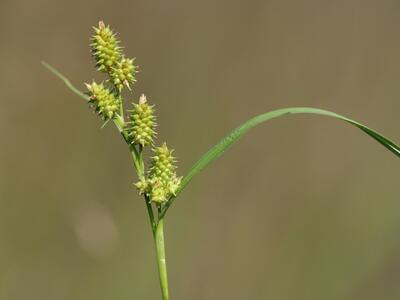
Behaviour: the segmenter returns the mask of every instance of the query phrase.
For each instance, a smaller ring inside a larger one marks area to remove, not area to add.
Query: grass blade
[[[50,71],[56,76],[63,81],[70,90],[80,97],[88,101],[89,101],[89,96],[88,96],[76,88],[67,78],[56,69],[54,67],[43,61],[42,60],[42,65],[48,69]]]
[[[166,205],[162,208],[161,217],[163,217],[179,193],[188,185],[192,178],[220,156],[237,141],[237,140],[251,129],[260,124],[272,119],[292,114],[311,114],[322,115],[335,118],[346,122],[355,126],[370,136],[398,157],[400,157],[400,147],[385,137],[374,130],[358,122],[333,112],[316,108],[300,107],[295,107],[289,108],[280,109],[265,113],[252,118],[234,130],[201,157],[192,167],[188,173],[183,179],[180,186],[177,191],[175,197],[170,198]],[[68,88],[77,95],[85,100],[89,100],[89,97],[72,85],[70,81],[56,69],[45,62],[41,62],[44,66],[65,83]]]
[[[229,148],[242,136],[255,126],[272,119],[292,114],[311,114],[322,115],[335,118],[351,124],[363,131],[398,157],[400,157],[400,147],[385,137],[374,130],[358,122],[338,114],[325,110],[315,108],[301,107],[289,108],[279,109],[259,115],[249,120],[234,130],[201,157],[192,167],[186,176],[184,177],[175,197],[171,198],[165,206],[162,212],[162,216],[164,216],[166,212],[180,192],[189,184],[193,177],[215,160]]]

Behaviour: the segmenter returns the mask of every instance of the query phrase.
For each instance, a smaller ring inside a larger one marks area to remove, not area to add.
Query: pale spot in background
[[[93,256],[104,256],[112,253],[116,246],[119,235],[119,233],[109,210],[103,206],[97,203],[91,203],[89,206],[81,207],[78,212],[74,227],[77,239],[80,246],[84,251]]]

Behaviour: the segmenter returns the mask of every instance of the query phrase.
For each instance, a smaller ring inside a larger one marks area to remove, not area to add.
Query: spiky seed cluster
[[[105,88],[103,84],[97,84],[95,81],[91,84],[85,84],[89,92],[89,104],[91,104],[99,115],[103,117],[104,120],[112,119],[115,115],[119,109],[121,100],[114,95],[109,89]]]
[[[161,147],[157,147],[153,150],[155,155],[152,157],[150,170],[149,175],[150,178],[158,178],[163,185],[168,185],[173,177],[176,177],[175,172],[176,166],[174,165],[176,161],[172,154],[173,150],[169,150],[165,142]]]
[[[119,45],[120,41],[116,37],[115,33],[109,28],[111,27],[105,25],[104,22],[100,21],[98,27],[93,27],[95,33],[94,34],[91,39],[91,44],[92,54],[95,59],[97,70],[108,73],[110,80],[118,90],[120,93],[125,85],[130,89],[130,84],[135,83],[135,73],[137,72],[137,68],[134,64],[134,59],[130,59],[125,57]]]
[[[156,134],[155,130],[156,122],[155,124],[154,106],[149,105],[145,95],[141,95],[140,99],[138,104],[133,103],[133,109],[129,111],[130,113],[129,120],[127,128],[129,137],[130,137],[132,144],[139,144],[145,146],[153,144],[153,140]]]
[[[120,94],[125,85],[129,90],[131,85],[136,81],[135,76],[137,68],[134,64],[134,59],[130,59],[125,57],[114,32],[100,20],[98,27],[94,27],[94,35],[92,36],[90,45],[97,69],[108,74],[109,78],[107,82],[113,85],[112,89],[95,82],[86,85],[89,92],[89,102],[94,108],[97,113],[105,120],[115,118],[116,114],[122,111],[122,100]],[[146,195],[150,200],[158,205],[165,203],[172,195],[175,195],[181,181],[181,177],[177,177],[176,172],[175,159],[172,154],[173,150],[169,150],[164,142],[162,146],[153,149],[154,155],[151,159],[151,166],[146,177],[140,175],[140,180],[136,185],[140,193]],[[133,103],[133,109],[129,111],[129,122],[125,123],[123,130],[128,133],[128,141],[135,146],[139,145],[143,146],[152,145],[156,134],[155,125],[154,107],[148,104],[146,98],[143,94],[139,100],[138,104]]]
[[[111,79],[113,83],[117,88],[120,92],[123,89],[124,85],[129,89],[130,89],[130,84],[136,83],[135,74],[137,71],[136,67],[133,62],[134,62],[134,59],[129,59],[124,57],[120,60],[122,61],[117,62],[115,67],[112,67],[110,74]]]
[[[170,196],[175,194],[182,179],[177,177],[175,170],[176,168],[175,163],[176,161],[172,154],[173,150],[168,149],[165,142],[162,146],[154,149],[154,155],[151,160],[151,167],[149,171],[149,175],[147,180],[141,180],[135,185],[139,189],[140,193],[148,195],[151,201],[155,202],[157,204],[161,204],[167,201]]]
[[[95,59],[97,70],[105,72],[110,72],[112,67],[117,65],[118,62],[120,62],[122,54],[118,39],[109,26],[105,26],[104,22],[100,21],[98,27],[93,27],[95,33],[91,39],[91,44],[92,54]]]

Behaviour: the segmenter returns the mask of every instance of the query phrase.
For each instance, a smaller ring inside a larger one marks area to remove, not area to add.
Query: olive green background
[[[293,1],[280,0],[218,1],[213,0],[129,1],[102,1],[0,0],[0,102],[0,300],[99,300],[160,299],[153,243],[143,201],[132,186],[135,179],[129,154],[120,137],[111,124],[100,130],[102,123],[86,105],[40,64],[43,59],[61,70],[82,90],[83,82],[104,78],[95,72],[88,45],[92,26],[102,19],[118,31],[127,55],[135,58],[140,70],[133,95],[126,94],[127,100],[136,101],[142,92],[156,105],[159,125],[158,144],[165,140],[176,150],[181,176],[210,147],[233,128],[255,114],[290,106],[313,106],[338,112],[366,124],[399,142],[400,81],[400,4],[399,0]],[[195,178],[170,210],[166,220],[166,233],[171,299],[361,300],[400,299],[400,167],[398,158],[357,129],[334,119],[308,115],[296,115],[272,121],[253,130],[216,162]]]

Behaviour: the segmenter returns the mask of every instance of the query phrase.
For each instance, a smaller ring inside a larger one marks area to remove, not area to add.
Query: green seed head
[[[168,194],[164,187],[162,183],[158,178],[154,178],[154,179],[150,181],[151,185],[151,188],[149,196],[152,202],[156,203],[157,204],[161,204],[167,201]]]
[[[91,45],[92,54],[96,62],[96,66],[99,71],[107,72],[111,72],[113,66],[116,66],[121,59],[121,49],[119,46],[119,42],[116,37],[115,33],[111,30],[109,26],[105,26],[105,24],[100,20],[98,27],[93,27],[95,33],[92,37],[90,47]]]
[[[151,160],[151,167],[149,173],[149,195],[151,200],[156,203],[161,204],[168,200],[171,195],[175,195],[176,192],[182,178],[178,178],[175,171],[176,167],[175,165],[176,161],[172,154],[173,150],[168,149],[165,142],[161,147],[154,148],[154,155]]]
[[[149,180],[142,178],[139,182],[135,183],[136,188],[139,190],[139,194],[148,194],[150,191],[150,184]]]
[[[172,155],[173,151],[168,149],[165,142],[161,147],[154,148],[154,155],[152,158],[150,172],[150,178],[158,178],[163,184],[167,184],[172,176],[174,175],[176,167],[174,164],[176,159]]]
[[[89,104],[91,104],[99,115],[103,117],[104,120],[112,119],[118,111],[120,106],[121,100],[114,95],[109,89],[105,88],[103,84],[97,84],[95,81],[91,84],[85,84],[89,92]]]
[[[113,83],[117,88],[120,92],[123,89],[124,85],[129,89],[130,89],[130,84],[136,83],[135,74],[137,72],[137,68],[134,64],[134,59],[129,59],[124,57],[120,60],[122,61],[117,62],[115,66],[112,67],[110,75],[111,79]]]
[[[154,110],[154,106],[149,105],[145,96],[146,95],[142,95],[139,100],[138,104],[133,103],[133,109],[129,111],[130,113],[130,120],[127,125],[128,134],[131,140],[131,144],[139,144],[145,146],[153,144],[153,140],[156,134],[155,129],[156,124],[155,121]]]

